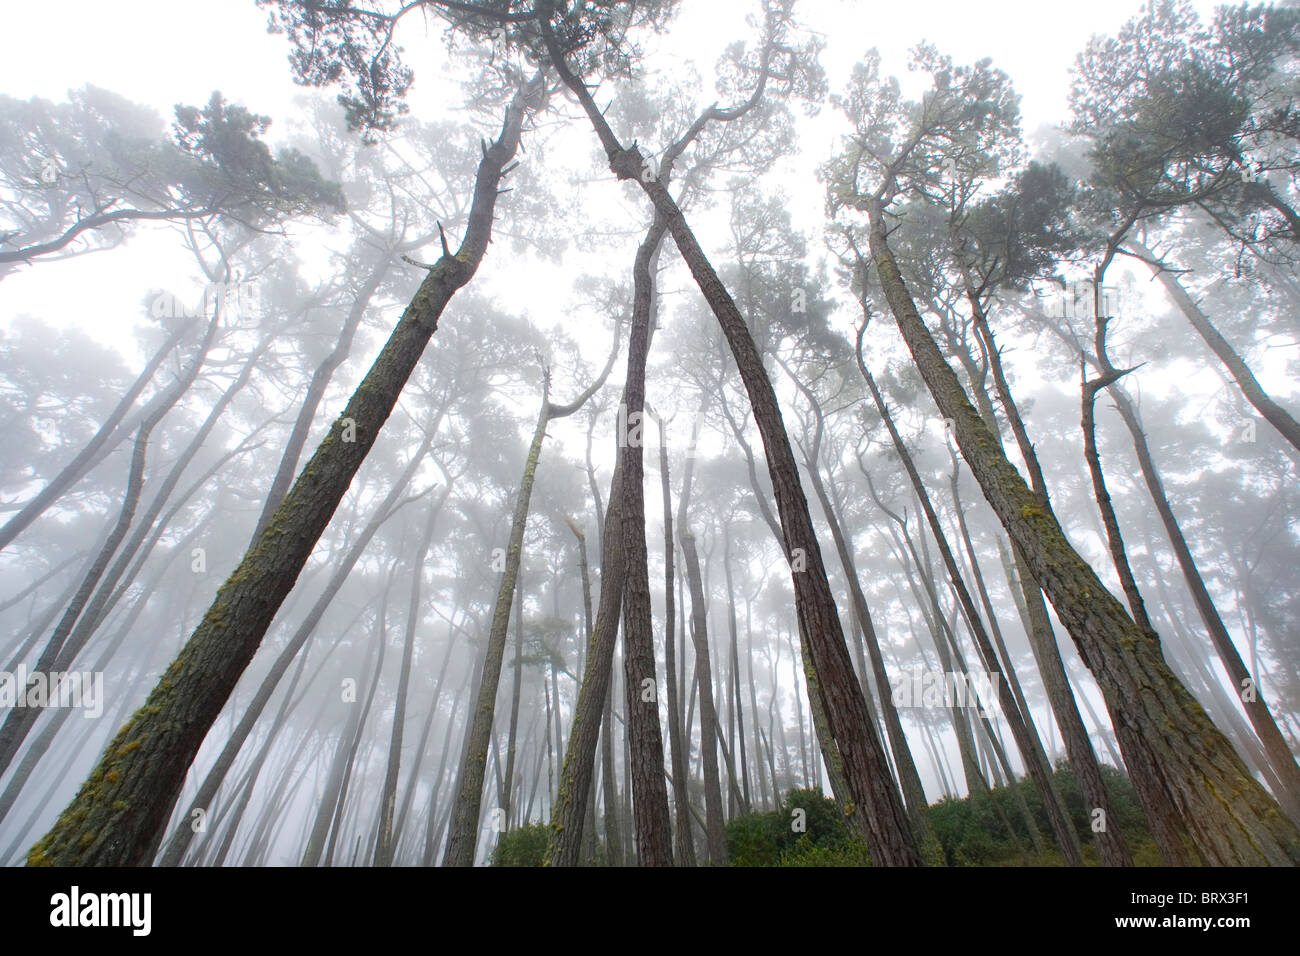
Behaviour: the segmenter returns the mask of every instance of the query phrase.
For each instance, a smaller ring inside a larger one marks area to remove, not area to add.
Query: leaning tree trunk
[[[888,509],[876,494],[868,473],[863,469],[870,492],[878,507],[899,529],[890,526],[888,530],[914,599],[923,616],[943,672],[951,672],[953,668],[949,647],[956,645],[940,607],[927,552],[924,561],[913,542],[904,517]],[[993,798],[989,784],[980,766],[974,731],[961,707],[951,706],[949,713],[970,798],[992,808],[1017,852],[1023,855],[1024,849],[1012,824],[998,801]],[[1013,784],[1010,789],[1025,822],[1027,832],[1039,853],[1045,851],[1042,835],[1027,807],[1019,786]],[[919,644],[913,632],[913,640]]]
[[[942,850],[929,818],[929,807],[918,771],[910,750],[897,708],[894,704],[875,626],[856,569],[849,543],[839,521],[818,468],[825,425],[824,413],[815,393],[791,374],[791,378],[811,404],[816,422],[812,444],[805,463],[809,478],[832,536],[849,589],[858,624],[870,659],[871,670],[878,692],[886,731],[906,806],[923,852],[931,864],[943,864]]]
[[[723,329],[745,385],[763,441],[785,537],[786,555],[791,565],[797,612],[806,634],[828,722],[843,759],[845,774],[853,796],[853,812],[861,810],[866,818],[867,839],[873,861],[880,865],[920,865],[922,861],[900,794],[889,773],[888,762],[857,683],[821,555],[776,396],[743,317],[699,245],[687,221],[661,180],[643,180],[644,159],[638,148],[623,149],[587,89],[568,68],[557,46],[546,15],[552,11],[548,2],[539,21],[554,68],[581,103],[618,178],[635,180],[652,200],[658,213],[664,216],[678,249]]]
[[[1165,663],[1157,642],[1130,617],[1068,541],[1056,519],[1044,509],[996,443],[922,322],[887,243],[883,211],[879,200],[867,203],[871,222],[870,246],[885,294],[900,331],[941,413],[952,422],[957,444],[1002,524],[1024,553],[1033,574],[1047,594],[1103,692],[1134,783],[1153,802],[1164,800],[1188,831],[1199,854],[1209,865],[1300,863],[1300,830],[1280,812],[1278,804],[1255,779],[1227,740]]]
[[[376,361],[282,503],[271,522],[221,589],[185,648],[161,678],[145,704],[119,732],[72,803],[28,855],[29,865],[136,865],[151,859],[192,759],[246,667],[385,422],[453,294],[471,280],[486,251],[501,178],[517,148],[527,100],[536,95],[538,84],[519,89],[508,108],[499,138],[485,150],[479,166],[466,236],[455,255],[447,250],[431,268]]]
[[[866,327],[865,322],[858,332],[856,354],[857,363],[908,477],[935,541],[981,660],[996,684],[999,702],[1027,769],[1039,792],[1055,838],[1068,866],[1082,866],[1082,855],[1077,833],[1070,820],[1029,713],[1023,711],[1012,693],[1010,681],[1002,674],[997,655],[960,571],[921,477],[902,439],[873,377],[867,369],[862,353],[862,340]]]
[[[672,866],[671,828],[664,775],[664,753],[660,726],[646,538],[642,440],[645,397],[645,377],[654,307],[653,273],[666,226],[657,215],[636,254],[634,269],[633,313],[625,390],[626,433],[620,430],[619,439],[627,445],[621,463],[623,482],[622,534],[626,568],[623,602],[625,701],[631,760],[629,775],[633,794],[638,862],[644,866]]]
[[[1166,494],[1135,409],[1127,396],[1120,389],[1113,389],[1116,406],[1132,437],[1143,478],[1165,530],[1198,612],[1248,717],[1266,752],[1274,773],[1281,779],[1284,790],[1275,795],[1294,821],[1300,821],[1300,767],[1280,731],[1265,700],[1240,655],[1209,593]]]
[[[187,823],[196,809],[210,810],[213,801],[227,773],[294,658],[299,654],[379,528],[401,508],[416,499],[409,498],[399,504],[398,500],[423,461],[437,431],[436,426],[426,430],[426,436],[367,524],[331,575],[320,596],[282,649],[241,714],[239,722],[231,733],[199,788],[189,808],[159,858],[158,866],[177,866],[195,834]]]
[[[1012,563],[1003,560],[1008,581],[1069,758],[1089,809],[1103,813],[1096,839],[1102,864],[1108,866],[1133,866],[1133,860],[1103,780],[1097,758],[1074,697],[1040,588],[1031,576],[1021,550],[1012,542]],[[979,344],[1034,489],[1045,509],[1052,508],[1038,458],[1011,392],[984,306],[974,289],[967,290]],[[982,418],[1000,445],[1002,438],[993,406],[982,376],[972,363],[966,367]],[[999,538],[999,552],[1006,558]]]
[[[0,551],[27,527],[38,518],[88,471],[96,459],[97,454],[106,444],[166,357],[194,323],[186,322],[175,329],[162,344],[98,430],[75,457],[33,498],[0,527]]]
[[[830,779],[832,792],[844,807],[853,803],[852,795],[844,775],[843,760],[833,736],[823,706],[817,675],[812,663],[812,655],[803,625],[800,621],[799,630],[799,644],[814,732]],[[761,516],[773,535],[779,549],[785,550],[785,540],[778,517],[772,513],[767,494],[760,488],[752,449],[744,435],[744,430],[731,414],[725,393],[719,391],[720,407],[745,458],[748,478]],[[851,828],[865,838],[861,815],[853,814],[846,819]],[[876,724],[869,693],[863,690],[863,700],[874,729]]]
[[[1296,451],[1300,451],[1300,423],[1284,408],[1272,399],[1259,383],[1245,362],[1213,324],[1183,287],[1172,270],[1157,258],[1154,253],[1136,239],[1128,238],[1125,242],[1150,269],[1194,328],[1231,374],[1252,406],[1291,444]]]
[[[1133,619],[1153,640],[1157,634],[1152,626],[1130,565],[1110,493],[1107,487],[1096,443],[1095,410],[1095,399],[1097,392],[1115,382],[1124,372],[1116,370],[1094,379],[1087,379],[1081,360],[1081,427],[1084,445],[1084,456],[1088,466],[1096,499],[1106,533],[1107,544]]]

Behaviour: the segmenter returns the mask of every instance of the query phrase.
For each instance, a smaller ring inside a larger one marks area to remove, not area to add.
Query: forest
[[[1300,0],[1105,0],[1034,23],[1025,6],[925,0],[901,10],[858,0],[253,0],[113,6],[76,0],[66,51],[19,46],[46,14],[18,10],[0,49],[0,460],[0,864],[13,867],[1247,867],[1300,865]]]

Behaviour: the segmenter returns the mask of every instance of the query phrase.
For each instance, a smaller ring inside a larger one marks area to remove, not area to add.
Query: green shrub
[[[503,833],[491,856],[490,865],[500,867],[538,867],[542,866],[550,834],[550,827],[543,823],[530,823],[511,831]]]
[[[860,862],[830,863],[786,863],[787,850],[795,853],[791,859],[801,858],[811,848],[837,852],[851,843],[848,830],[842,811],[834,800],[826,797],[819,788],[790,790],[779,811],[755,813],[733,817],[727,824],[725,835],[730,866],[832,865],[866,865]],[[859,860],[861,855],[851,855],[845,859]]]
[[[779,810],[733,817],[725,829],[731,866],[870,866],[866,848],[850,830],[838,804],[816,789],[790,791]],[[994,789],[989,796],[958,799],[948,797],[930,806],[930,819],[948,866],[1062,866],[1065,860],[1052,842],[1051,825],[1035,787],[1026,779],[1020,780],[1021,793],[1048,846],[1044,853],[1036,853],[1016,797],[1006,786]],[[1139,867],[1162,865],[1131,784],[1124,773],[1105,765],[1100,768],[1113,810],[1108,825],[1119,825]],[[1071,766],[1063,759],[1055,768],[1056,781],[1084,848],[1085,863],[1098,865],[1090,806],[1086,806]],[[804,832],[794,831],[795,811],[801,809]],[[1010,821],[1014,833],[1008,833],[1003,818]]]
[[[734,817],[727,823],[724,835],[730,866],[776,866],[780,862],[784,819],[779,811],[760,813],[752,813]]]
[[[870,855],[866,846],[855,840],[847,839],[837,846],[819,846],[803,835],[793,846],[781,855],[779,866],[784,867],[866,867],[871,865]]]

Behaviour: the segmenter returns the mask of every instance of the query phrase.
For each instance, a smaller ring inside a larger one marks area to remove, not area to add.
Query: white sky
[[[291,82],[284,38],[265,32],[265,13],[250,0],[127,0],[110,4],[97,0],[65,0],[57,5],[6,3],[0,41],[0,92],[19,98],[65,99],[67,91],[91,83],[153,107],[168,120],[175,103],[203,104],[216,88],[229,100],[273,117],[272,141],[296,113],[292,101],[302,91]],[[841,88],[852,64],[872,45],[882,49],[887,70],[904,78],[907,49],[926,38],[961,63],[987,55],[1011,76],[1023,98],[1024,130],[1065,119],[1069,64],[1090,34],[1112,32],[1139,9],[1136,0],[1096,0],[1092,3],[1051,5],[1035,0],[976,4],[965,0],[931,0],[910,4],[862,2],[858,0],[803,0],[799,16],[828,40],[823,61],[833,92]],[[127,247],[9,275],[0,298],[0,323],[7,324],[17,313],[32,312],[54,325],[77,324],[102,341],[133,350],[128,331],[138,318],[141,295],[155,287],[180,288],[177,276],[193,273],[193,262],[165,229],[139,229]],[[693,62],[706,77],[725,43],[753,33],[742,21],[753,0],[685,0],[659,66],[670,70],[674,59]],[[785,186],[797,224],[813,229],[822,219],[822,191],[813,174],[816,165],[830,154],[842,125],[830,109],[806,128],[802,150],[810,165]],[[421,48],[410,60],[416,71],[412,115],[427,116],[430,105],[460,92],[445,69],[438,39],[424,46],[415,35],[421,28],[414,19],[403,39],[408,48]],[[529,287],[516,273],[512,288]],[[1208,13],[1214,4],[1201,0],[1196,4]],[[547,277],[539,265],[533,275]]]

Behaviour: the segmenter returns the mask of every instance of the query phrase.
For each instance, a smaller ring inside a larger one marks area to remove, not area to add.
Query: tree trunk
[[[134,717],[122,728],[75,799],[29,855],[28,864],[75,865],[135,865],[151,859],[195,752],[225,703],[379,433],[453,294],[471,279],[486,251],[500,179],[518,144],[525,103],[535,88],[521,87],[509,107],[500,135],[480,161],[466,237],[456,255],[445,253],[431,269],[378,358],[261,536],[222,588],[190,640]]]
[[[383,524],[403,507],[416,499],[409,498],[399,504],[399,499],[425,458],[437,430],[436,425],[426,431],[424,439],[367,524],[331,575],[320,596],[280,652],[252,698],[241,713],[239,722],[229,736],[220,754],[206,776],[189,808],[158,861],[159,866],[177,866],[194,835],[188,823],[194,809],[209,809],[226,775],[289,666],[305,645],[368,545]]]
[[[192,359],[179,378],[152,406],[152,410],[140,425],[133,448],[123,500],[114,524],[43,650],[33,670],[40,675],[59,669],[60,661],[70,662],[67,645],[75,625],[90,601],[113,556],[130,529],[142,490],[147,449],[151,433],[192,385],[213,343],[221,316],[219,307],[209,324],[204,338]],[[7,769],[40,712],[38,708],[13,708],[0,726],[0,774]],[[87,631],[78,638],[82,642],[90,636]],[[74,655],[80,644],[70,649]]]
[[[1133,866],[1132,857],[1110,800],[1088,732],[1077,707],[1043,597],[1018,546],[1011,542],[1012,559],[1008,559],[999,537],[998,546],[1011,595],[1015,601],[1062,738],[1088,808],[1102,811],[1103,827],[1096,831],[1100,861],[1107,866]],[[967,290],[980,347],[1027,470],[1033,488],[1046,510],[1052,508],[1039,461],[1007,382],[1000,355],[982,303],[972,288]],[[985,383],[986,379],[972,363],[966,367],[981,416],[1000,445],[1003,440]]]
[[[1231,374],[1250,403],[1296,450],[1300,452],[1300,423],[1265,392],[1245,362],[1212,323],[1182,286],[1174,273],[1145,246],[1134,238],[1129,238],[1124,241],[1150,269],[1163,286],[1180,310]]]
[[[383,790],[381,794],[381,811],[374,857],[374,866],[392,866],[394,853],[394,820],[407,701],[416,631],[421,609],[421,588],[425,563],[432,540],[436,521],[450,490],[450,483],[437,505],[430,507],[425,529],[413,565],[411,590],[404,639],[403,653],[396,696],[388,759]]]
[[[699,245],[687,222],[662,180],[643,180],[644,159],[638,149],[625,150],[618,142],[587,89],[567,67],[545,16],[539,21],[554,67],[584,108],[619,179],[632,179],[644,190],[664,219],[688,268],[723,329],[745,385],[763,441],[785,537],[786,555],[791,564],[797,612],[805,632],[831,732],[838,745],[853,797],[852,812],[862,811],[867,819],[866,829],[871,857],[878,865],[921,865],[921,857],[900,796],[888,772],[888,763],[857,683],[803,492],[776,396],[743,317]]]
[[[1293,821],[1300,821],[1300,767],[1276,724],[1259,687],[1254,682],[1215,606],[1197,566],[1164,489],[1135,409],[1125,393],[1117,387],[1111,391],[1116,400],[1116,407],[1131,434],[1142,474],[1203,624],[1259,739],[1263,745],[1273,769],[1282,782],[1284,790],[1276,794],[1279,802]]]
[[[342,805],[346,797],[347,784],[382,671],[387,645],[386,622],[388,592],[385,588],[377,621],[377,658],[364,702],[360,707],[354,699],[348,721],[337,743],[334,756],[301,863],[305,867],[320,866],[323,857],[326,865],[330,864],[337,839]]]
[[[1043,510],[1037,498],[1002,453],[921,320],[887,244],[881,204],[870,203],[870,244],[879,277],[900,331],[941,413],[952,422],[957,444],[1006,530],[1021,548],[1036,579],[1047,594],[1103,692],[1136,789],[1145,794],[1144,808],[1163,800],[1191,834],[1198,851],[1209,865],[1300,863],[1300,830],[1280,812],[1277,804],[1253,778],[1232,747],[1164,662],[1157,642],[1136,625],[1066,539],[1054,517]]]
[[[531,494],[549,418],[549,376],[547,372],[547,383],[517,496],[502,576],[497,595],[485,655],[483,669],[471,717],[471,729],[467,742],[457,800],[453,813],[443,865],[465,867],[473,865],[478,834],[482,795],[508,627],[527,524]]]
[[[678,866],[697,866],[689,812],[689,775],[682,735],[682,719],[678,700],[679,692],[676,665],[676,613],[674,583],[675,576],[673,523],[671,503],[669,465],[664,424],[659,420],[659,452],[663,505],[665,562],[665,666],[667,689],[668,722],[674,805],[676,818],[675,841],[675,861]]]
[[[623,604],[625,694],[631,762],[629,769],[635,817],[638,860],[641,866],[672,866],[672,837],[664,775],[664,753],[660,726],[645,526],[644,478],[641,431],[645,400],[645,373],[654,308],[653,271],[665,229],[663,218],[657,215],[635,256],[633,310],[624,403],[626,420],[620,427],[620,441],[627,445],[621,461],[623,484],[622,530],[626,569]]]
[[[522,664],[524,647],[523,610],[523,589],[518,587],[516,597],[515,661],[513,667],[510,720],[508,734],[504,795],[502,806],[504,826],[511,827],[511,814],[513,799],[513,785],[515,777],[516,747],[519,708],[522,680]]]
[[[621,458],[624,449],[619,444],[601,534],[601,585],[594,627],[590,638],[570,732],[569,743],[563,759],[545,861],[547,866],[576,866],[580,857],[582,823],[594,769],[595,754],[601,734],[602,714],[610,696],[612,663],[621,612],[625,568],[622,541],[622,483]],[[617,800],[609,801],[612,775],[612,749],[605,760],[606,851],[611,852],[610,819],[617,816]],[[604,733],[607,745],[612,746],[613,721],[606,717]]]
[[[1012,692],[1010,679],[1003,674],[995,651],[959,569],[920,475],[873,378],[866,367],[862,354],[862,338],[866,328],[865,322],[858,334],[856,355],[859,368],[906,472],[935,541],[981,660],[995,685],[1000,705],[1028,771],[1041,796],[1054,836],[1067,864],[1071,866],[1082,865],[1081,846],[1058,790],[1029,713],[1023,711]]]
[[[72,460],[32,499],[0,527],[0,550],[2,550],[86,474],[96,459],[96,455],[105,445],[167,356],[193,324],[192,320],[177,327],[162,344],[95,434]]]

